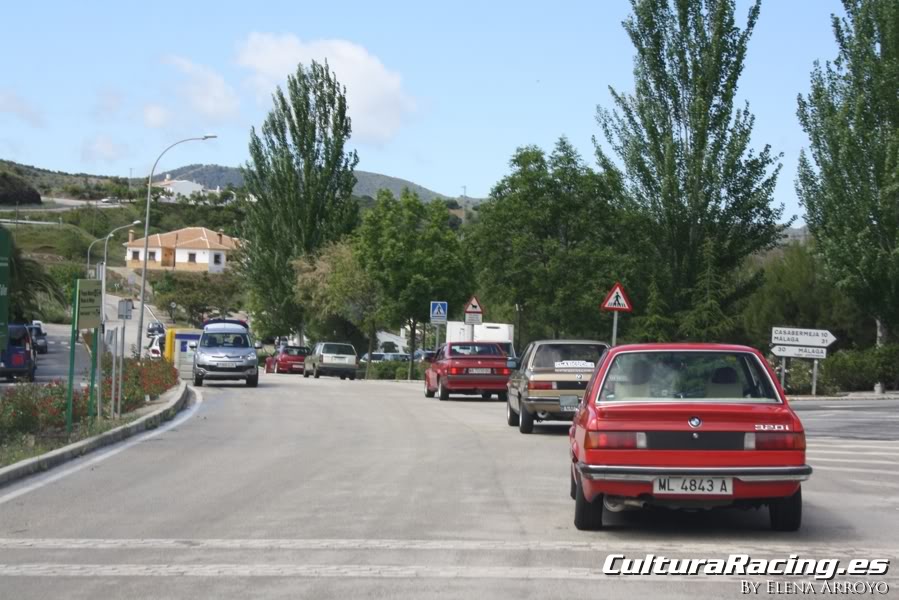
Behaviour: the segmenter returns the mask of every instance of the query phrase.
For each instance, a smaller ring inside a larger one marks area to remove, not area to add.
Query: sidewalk
[[[890,400],[894,401],[899,400],[899,391],[890,391],[880,394],[873,392],[851,392],[841,395],[835,396],[829,395],[793,395],[787,394],[788,400],[792,402],[795,401],[814,400],[821,401],[875,401]]]

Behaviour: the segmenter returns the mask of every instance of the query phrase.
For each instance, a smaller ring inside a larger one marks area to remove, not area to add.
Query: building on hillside
[[[150,235],[148,241],[147,270],[160,270],[191,271],[217,273],[224,271],[228,263],[228,256],[238,248],[240,241],[221,232],[216,232],[204,227],[190,227],[167,233]],[[143,268],[143,258],[144,238],[134,239],[134,230],[129,230],[129,240],[126,244],[126,263],[129,268]]]
[[[184,180],[172,180],[167,173],[163,181],[154,183],[154,187],[161,189],[163,193],[162,201],[168,201],[172,202],[177,201],[179,197],[189,198],[193,194],[205,194],[206,192],[203,186],[192,181]]]

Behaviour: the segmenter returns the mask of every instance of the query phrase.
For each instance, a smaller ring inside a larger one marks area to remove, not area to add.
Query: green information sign
[[[101,314],[101,281],[94,279],[78,279],[78,286],[77,313],[77,329],[92,329],[100,326]]]
[[[0,226],[0,351],[6,350],[8,342],[9,298],[9,262],[11,251],[11,241],[10,232],[6,229]]]

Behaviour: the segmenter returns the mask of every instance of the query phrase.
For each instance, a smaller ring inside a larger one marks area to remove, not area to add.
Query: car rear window
[[[599,402],[653,402],[668,401],[675,402],[692,401],[719,403],[743,402],[776,403],[780,402],[768,374],[754,354],[742,352],[660,351],[656,352],[630,352],[617,355],[610,366],[599,394]]]
[[[291,356],[307,356],[309,353],[309,349],[305,347],[286,347],[282,349],[283,354]]]
[[[597,360],[606,348],[600,344],[578,344],[567,343],[563,344],[543,344],[538,347],[533,362],[533,368],[544,368],[548,369],[565,368],[574,368],[593,369]]]
[[[452,357],[477,356],[501,356],[505,355],[499,345],[495,343],[485,344],[471,343],[469,344],[453,344],[450,348],[449,355]]]
[[[350,355],[355,355],[355,349],[350,344],[341,344],[329,343],[324,345],[322,351],[323,354]]]
[[[27,331],[25,327],[10,327],[8,331],[8,345],[16,347],[24,347],[27,339]]]

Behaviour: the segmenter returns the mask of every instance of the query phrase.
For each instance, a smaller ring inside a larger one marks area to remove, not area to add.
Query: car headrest
[[[635,385],[642,385],[648,383],[652,372],[652,366],[647,361],[639,360],[632,365],[629,372],[628,383]]]
[[[737,371],[732,367],[719,367],[714,372],[711,379],[711,383],[716,384],[733,384],[738,383]]]

